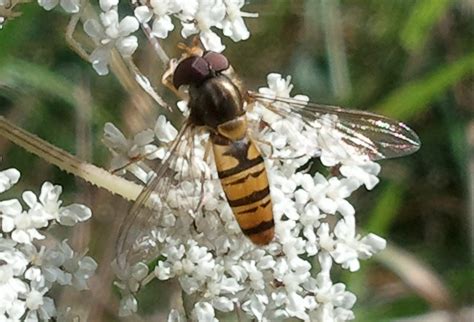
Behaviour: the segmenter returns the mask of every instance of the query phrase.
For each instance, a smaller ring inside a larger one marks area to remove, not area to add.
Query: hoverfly
[[[256,245],[265,245],[271,242],[274,236],[274,224],[269,184],[263,156],[255,140],[250,133],[246,108],[257,100],[266,108],[280,117],[303,123],[318,130],[314,121],[323,119],[333,127],[345,143],[372,160],[397,157],[410,154],[419,149],[420,142],[415,132],[402,123],[376,114],[311,103],[302,100],[272,96],[246,90],[227,59],[224,55],[210,51],[205,51],[198,47],[190,47],[171,71],[173,89],[177,91],[181,86],[188,86],[188,102],[189,114],[173,143],[167,155],[155,170],[156,176],[150,180],[134,204],[122,225],[117,245],[117,253],[119,260],[130,262],[153,259],[154,242],[136,246],[137,239],[143,236],[143,230],[152,233],[150,228],[163,209],[159,200],[165,199],[173,182],[180,181],[176,177],[176,165],[180,157],[179,151],[186,148],[186,139],[193,136],[196,129],[209,133],[207,145],[212,147],[217,173],[227,201],[243,233]],[[151,207],[150,199],[156,199]]]

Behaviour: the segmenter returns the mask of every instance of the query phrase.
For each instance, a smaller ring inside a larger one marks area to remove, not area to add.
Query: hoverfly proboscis
[[[256,245],[268,245],[274,237],[274,223],[269,183],[263,157],[259,147],[249,131],[249,121],[247,117],[247,107],[257,100],[270,111],[281,117],[297,122],[301,122],[318,132],[318,125],[325,124],[333,128],[338,134],[338,138],[357,152],[371,160],[377,160],[408,155],[419,149],[420,142],[415,132],[401,122],[368,112],[344,109],[339,107],[316,104],[292,98],[279,97],[245,90],[226,57],[222,54],[193,47],[183,56],[170,73],[172,77],[172,85],[176,92],[182,86],[188,86],[188,102],[189,114],[165,157],[155,170],[156,175],[150,180],[133,205],[121,226],[117,247],[117,256],[120,262],[130,264],[145,260],[151,260],[155,255],[156,244],[145,237],[153,232],[153,227],[164,208],[162,204],[170,192],[170,187],[179,184],[180,177],[178,164],[184,162],[181,151],[189,148],[189,142],[194,143],[196,132],[207,132],[206,151],[212,150],[219,179],[227,201],[243,233]]]

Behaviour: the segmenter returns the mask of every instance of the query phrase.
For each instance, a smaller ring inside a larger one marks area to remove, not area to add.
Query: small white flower
[[[25,307],[23,302],[19,299],[28,291],[28,286],[21,278],[21,277],[25,270],[27,265],[27,261],[22,253],[13,248],[9,250],[0,251],[0,315],[6,312],[10,317],[19,319],[25,311]]]
[[[126,270],[121,269],[115,260],[112,264],[112,267],[117,276],[119,280],[114,283],[121,291],[122,295],[121,300],[119,306],[119,316],[129,316],[137,311],[137,302],[136,298],[131,294],[138,291],[141,285],[140,283],[147,277],[149,269],[145,263],[139,262],[131,267],[126,267]]]
[[[99,3],[101,10],[105,12],[112,10],[112,8],[116,7],[118,5],[119,1],[120,0],[100,0]]]
[[[71,285],[80,290],[87,289],[87,281],[94,273],[97,267],[97,263],[90,257],[81,255],[74,253],[67,243],[67,240],[64,240],[60,243],[56,243],[54,247],[46,248],[43,246],[38,253],[34,245],[25,245],[22,250],[28,258],[33,266],[28,269],[25,274],[26,278],[39,285],[45,285],[48,287],[55,283],[62,285]]]
[[[181,314],[178,310],[174,309],[171,309],[170,313],[169,313],[167,322],[183,322],[187,320],[181,315]]]
[[[352,272],[359,270],[360,266],[359,259],[368,259],[374,254],[384,249],[386,244],[385,240],[373,234],[370,234],[366,237],[362,238],[358,235],[356,235],[355,220],[354,216],[346,217],[338,222],[334,230],[334,233],[338,240],[338,241],[334,250],[331,254],[336,262],[342,265],[342,267],[348,269]]]
[[[165,116],[161,115],[157,119],[154,130],[156,136],[159,141],[165,143],[169,143],[174,140],[178,132],[174,126],[168,121],[166,120]]]
[[[72,281],[72,285],[78,290],[85,290],[89,288],[87,282],[94,274],[97,268],[98,264],[93,258],[88,256],[83,256],[85,257],[75,258],[76,264],[75,270],[71,272],[73,277]],[[66,263],[66,269],[68,269],[68,263]]]
[[[21,205],[18,200],[12,199],[14,200],[9,200],[0,202],[0,217],[2,220],[2,230],[6,233],[11,233],[11,237],[15,242],[29,244],[35,239],[44,239],[43,235],[36,230],[39,228],[43,228],[47,226],[48,222],[43,212],[37,210],[31,209],[27,212],[23,211]]]
[[[140,283],[146,278],[149,272],[148,266],[142,262],[138,262],[131,267],[126,265],[125,269],[119,266],[117,260],[112,261],[112,268],[118,279],[114,284],[125,294],[130,294],[130,292],[137,292],[141,285]],[[126,305],[126,302],[122,302],[122,304]]]
[[[154,36],[162,39],[167,38],[169,32],[173,30],[174,26],[171,20],[170,14],[174,13],[175,6],[174,1],[166,0],[151,0],[150,3],[154,15],[154,19],[152,29],[152,36]]]
[[[159,38],[167,38],[169,32],[173,30],[174,29],[174,25],[172,23],[170,16],[164,16],[160,17],[156,17],[153,22],[152,29],[152,36],[155,36]]]
[[[55,283],[62,285],[70,285],[71,283],[72,277],[70,273],[64,271],[61,267],[65,262],[69,254],[65,254],[57,247],[47,248],[43,246],[41,247],[39,253],[35,245],[24,245],[21,249],[33,266],[28,269],[25,273],[25,277],[30,281],[34,281],[38,284],[42,284],[48,286],[48,287]]]
[[[205,49],[218,52],[222,52],[225,48],[219,36],[211,30],[211,27],[218,26],[224,20],[226,13],[226,7],[222,1],[223,0],[199,0],[199,6],[194,15],[194,19],[190,22],[182,21],[183,28],[181,32],[182,36],[185,38],[198,33]]]
[[[33,289],[26,295],[26,304],[29,310],[36,310],[41,306],[43,305],[43,294],[38,291]]]
[[[153,16],[153,13],[148,6],[142,5],[142,6],[135,7],[134,14],[137,19],[139,23],[145,23],[149,21],[150,21]]]
[[[222,23],[222,27],[224,35],[228,36],[235,42],[248,39],[250,34],[246,26],[242,17],[257,17],[257,14],[252,14],[241,12],[240,10],[245,3],[245,0],[224,0],[226,7],[226,17]]]
[[[119,311],[118,313],[120,317],[130,316],[131,315],[136,312],[137,312],[137,301],[135,297],[131,294],[129,294],[121,298],[119,306]]]
[[[88,19],[84,24],[84,29],[87,34],[97,42],[97,48],[90,54],[90,59],[94,68],[99,75],[106,75],[108,72],[108,65],[112,49],[115,47],[124,57],[130,57],[135,51],[138,46],[137,36],[129,35],[139,29],[139,24],[136,18],[131,16],[126,16],[120,22],[116,8],[111,9],[100,14],[100,22],[93,19]],[[109,7],[110,1],[104,2],[105,7]]]
[[[25,272],[28,262],[23,253],[22,253],[14,248],[11,249],[0,251],[0,262],[2,263],[1,267],[5,269],[2,274],[0,281],[4,283],[8,281],[11,277],[16,276],[21,276]]]
[[[205,322],[217,322],[219,321],[215,318],[215,314],[214,309],[211,304],[210,304],[206,302],[197,302],[194,307],[193,311],[193,315],[196,320],[196,321]]]
[[[48,220],[54,220],[63,225],[72,226],[79,222],[87,221],[91,216],[91,210],[83,205],[77,204],[73,204],[65,207],[61,207],[62,201],[58,200],[63,189],[58,185],[54,185],[49,182],[45,182],[42,186],[40,195],[38,200],[35,194],[28,191],[23,194],[23,198],[30,208],[44,213]]]
[[[112,152],[114,156],[111,162],[111,166],[113,170],[120,169],[119,174],[125,174],[125,169],[131,172],[141,180],[146,183],[148,176],[147,171],[143,171],[140,165],[143,164],[139,161],[142,159],[153,159],[157,157],[158,148],[152,143],[154,138],[155,133],[151,129],[145,130],[139,133],[132,139],[128,139],[111,123],[106,123],[104,127],[104,133],[103,142]]]
[[[266,294],[262,292],[256,292],[248,297],[249,299],[242,304],[242,309],[247,312],[251,314],[257,318],[257,320],[261,321],[265,312],[266,306],[268,303],[268,298]]]
[[[1,193],[9,189],[15,184],[17,183],[20,177],[20,173],[17,169],[11,168],[10,169],[4,170],[0,172],[0,193]],[[1,25],[1,20],[0,23]]]
[[[276,73],[271,73],[267,75],[267,79],[268,87],[259,88],[259,92],[266,95],[286,98],[293,97],[289,95],[294,86],[291,83],[291,76],[287,76],[284,80],[281,75]],[[304,95],[297,95],[292,98],[304,101],[308,101],[310,99]]]
[[[381,169],[380,165],[374,162],[367,161],[361,164],[342,164],[339,170],[344,177],[353,178],[359,180],[369,191],[373,188],[378,184],[379,180],[377,177]]]
[[[216,52],[220,52],[224,51],[225,47],[222,43],[220,37],[215,33],[209,29],[209,30],[200,32],[200,38],[203,45],[207,50],[215,51]]]
[[[56,308],[52,299],[43,295],[49,290],[45,289],[41,290],[31,289],[26,295],[26,301],[25,299],[26,308],[29,310],[26,316],[24,321],[32,322],[41,321],[47,321],[56,315]]]
[[[73,251],[67,243],[67,240],[63,240],[61,244],[58,245],[58,248],[65,254],[66,260],[63,265],[65,271],[72,275],[72,280],[71,284],[78,290],[83,290],[88,289],[87,281],[94,273],[97,267],[97,263],[90,257],[81,255],[73,252]]]
[[[21,321],[22,317],[24,314],[26,310],[25,302],[22,300],[13,300],[8,307],[5,308],[5,312],[8,317],[9,317],[8,322],[13,321]]]
[[[75,13],[79,12],[80,6],[80,1],[78,0],[38,0],[38,4],[46,10],[51,10],[56,7],[59,3],[64,10],[69,13]]]

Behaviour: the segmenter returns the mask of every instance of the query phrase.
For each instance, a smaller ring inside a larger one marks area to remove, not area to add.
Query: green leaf
[[[387,185],[380,196],[371,214],[370,219],[365,228],[366,231],[374,233],[381,235],[386,235],[390,227],[394,217],[398,214],[403,196],[403,188],[398,184],[392,182]]]
[[[474,52],[463,57],[452,63],[440,67],[429,75],[421,79],[410,82],[391,93],[379,104],[375,107],[373,111],[380,114],[385,115],[402,120],[407,120],[424,111],[428,108],[428,105],[451,86],[474,72]]]
[[[406,23],[402,29],[400,35],[402,47],[411,52],[417,51],[423,47],[429,34],[431,33],[433,26],[439,19],[446,10],[451,0],[438,0],[434,1],[430,0],[418,0],[413,7]]]
[[[1,78],[0,88],[2,85],[22,89],[26,86],[43,92],[50,96],[59,97],[72,106],[77,104],[73,91],[75,84],[71,82],[67,79],[52,71],[43,66],[16,59],[11,59],[0,66],[0,80]]]

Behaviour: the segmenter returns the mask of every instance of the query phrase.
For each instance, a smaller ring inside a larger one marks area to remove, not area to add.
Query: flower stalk
[[[25,149],[27,151],[36,155],[51,164],[55,165],[61,169],[78,177],[96,186],[131,201],[135,200],[143,187],[135,183],[118,176],[112,174],[104,169],[79,159],[71,154],[51,144],[46,141],[11,123],[2,116],[0,116],[0,135]]]

